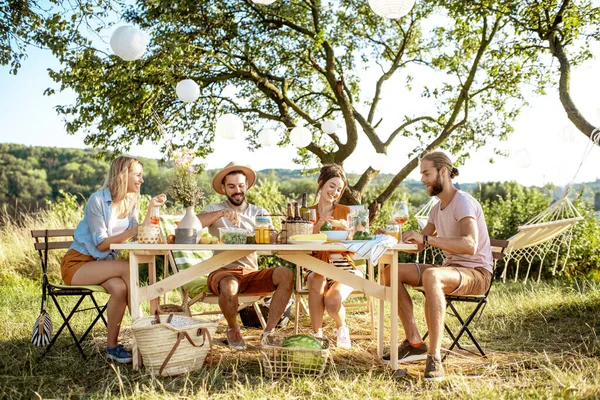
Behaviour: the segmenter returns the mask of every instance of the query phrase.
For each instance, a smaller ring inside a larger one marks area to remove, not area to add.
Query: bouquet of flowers
[[[194,206],[197,202],[203,198],[204,191],[198,185],[196,178],[196,170],[193,164],[194,157],[189,149],[184,148],[173,151],[173,157],[175,164],[175,174],[169,184],[168,193],[171,197],[180,202],[186,207]]]

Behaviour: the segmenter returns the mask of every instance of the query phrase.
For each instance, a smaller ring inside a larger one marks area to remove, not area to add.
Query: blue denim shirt
[[[101,243],[108,237],[112,235],[112,230],[109,226],[109,222],[112,214],[112,197],[109,188],[93,193],[90,197],[84,209],[84,218],[78,225],[74,234],[74,240],[70,248],[75,250],[82,254],[89,255],[96,258],[96,260],[113,260],[119,251],[115,250],[100,251],[96,246]],[[134,207],[129,214],[129,223],[128,228],[138,224],[137,218]]]

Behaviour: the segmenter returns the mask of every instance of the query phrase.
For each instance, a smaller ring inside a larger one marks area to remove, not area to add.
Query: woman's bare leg
[[[308,302],[311,321],[314,332],[317,332],[322,326],[324,311],[324,300],[325,288],[327,281],[323,276],[313,272],[308,275],[307,282],[307,287],[309,291]]]
[[[129,281],[129,262],[120,260],[112,260],[108,261],[95,261],[83,264],[76,272],[73,277],[71,283],[73,285],[101,285],[106,289],[110,296],[107,306],[107,316],[108,320],[107,335],[107,347],[113,347],[117,345],[121,322],[124,314],[125,309],[128,305]]]

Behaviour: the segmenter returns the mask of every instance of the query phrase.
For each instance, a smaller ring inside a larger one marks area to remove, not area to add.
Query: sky
[[[572,126],[561,105],[556,91],[550,90],[546,96],[532,96],[528,98],[529,106],[524,108],[514,124],[515,131],[507,142],[490,143],[475,153],[459,169],[461,174],[454,182],[460,183],[513,180],[525,185],[540,185],[551,183],[562,186],[571,182],[591,141]],[[48,76],[47,68],[59,68],[57,60],[46,50],[30,48],[17,75],[10,75],[8,67],[0,67],[0,142],[40,146],[84,148],[84,132],[69,136],[54,108],[58,105],[75,103],[74,93],[64,92],[49,97],[42,94],[47,87],[58,87]],[[298,169],[292,160],[296,155],[295,147],[280,148],[272,147],[249,152],[245,145],[217,137],[214,144],[215,152],[202,161],[208,169],[221,168],[231,161],[243,162],[257,170],[276,168]],[[600,91],[600,60],[596,58],[573,70],[571,86],[573,99],[584,116],[593,123],[600,125],[600,102],[597,95]],[[385,118],[381,129],[388,132],[395,128],[393,119],[409,113],[419,103],[418,90],[411,93],[405,91],[399,77],[397,82],[391,82],[384,94],[379,111]],[[390,161],[382,171],[386,173],[395,173],[408,161],[407,154],[417,143],[407,137],[396,141],[388,150]],[[367,168],[375,152],[364,136],[359,141],[358,149],[344,164],[347,172],[361,173]],[[600,148],[592,146],[576,177],[575,183],[600,180]],[[131,155],[161,158],[158,145],[145,144],[131,149]],[[494,147],[507,151],[511,155],[506,158],[494,156]],[[364,75],[363,84],[370,90],[369,74]],[[595,54],[600,55],[600,44],[593,47]],[[417,169],[408,178],[419,179]],[[420,77],[417,76],[413,84],[416,89]],[[488,161],[492,156],[496,160],[493,165]]]

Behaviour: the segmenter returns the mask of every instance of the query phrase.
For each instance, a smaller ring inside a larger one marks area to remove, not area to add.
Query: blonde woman
[[[123,363],[131,362],[132,356],[117,342],[123,315],[128,304],[129,268],[127,260],[115,260],[117,251],[109,249],[112,243],[122,243],[137,235],[138,229],[137,213],[140,188],[143,182],[143,165],[139,160],[128,156],[118,156],[112,163],[101,190],[91,195],[84,209],[84,218],[78,225],[75,231],[73,244],[63,258],[61,266],[61,275],[66,285],[102,285],[110,295],[107,307],[108,328],[106,353],[109,359]],[[149,220],[151,208],[163,206],[167,196],[160,194],[150,200],[145,221]]]

